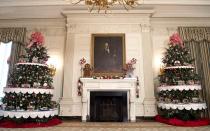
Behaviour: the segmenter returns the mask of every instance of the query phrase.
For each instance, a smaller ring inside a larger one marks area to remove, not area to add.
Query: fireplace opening
[[[127,92],[123,91],[113,92],[108,92],[92,91],[94,92],[90,92],[90,121],[97,122],[121,122],[128,121],[127,104]]]

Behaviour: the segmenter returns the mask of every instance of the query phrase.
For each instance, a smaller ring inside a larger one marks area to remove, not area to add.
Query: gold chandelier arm
[[[140,5],[137,1],[139,0],[134,0],[134,4],[133,5],[129,5],[130,7],[135,8],[135,6],[139,6]]]
[[[126,5],[126,1],[124,0],[122,0],[122,4],[125,10],[127,11],[130,10],[126,7],[125,3]]]
[[[95,4],[93,4],[90,9],[88,8],[91,13],[94,8]]]
[[[91,8],[88,8],[89,11],[92,12],[94,8],[96,5],[97,4],[92,4]]]
[[[134,0],[134,2],[137,6],[140,5],[142,5],[138,3],[138,0]]]
[[[105,9],[104,10],[106,15],[108,7],[104,7]]]
[[[84,0],[80,0],[75,3],[71,3],[74,5],[75,5],[81,2],[81,1],[85,1]]]
[[[125,1],[123,0],[118,0],[118,3],[122,5],[122,3]]]
[[[101,8],[101,6],[98,6],[98,14],[100,12]]]
[[[105,14],[107,14],[107,9],[105,9]]]
[[[128,4],[127,4],[130,8],[134,8],[134,5]]]
[[[133,5],[134,9],[136,5],[137,6],[141,5],[142,4],[138,3],[138,0],[134,0],[134,5],[133,3],[134,7]]]

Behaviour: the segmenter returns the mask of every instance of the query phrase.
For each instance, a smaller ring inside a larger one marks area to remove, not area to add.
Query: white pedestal
[[[128,108],[128,120],[132,121],[130,122],[135,122],[136,120],[135,106],[136,96],[135,91],[136,93],[136,78],[120,79],[100,79],[84,78],[79,79],[81,80],[83,84],[82,105],[82,121],[85,122],[87,121],[87,116],[91,115],[90,114],[90,92],[93,91],[127,91],[128,95],[127,100],[129,102],[128,105],[127,110]]]

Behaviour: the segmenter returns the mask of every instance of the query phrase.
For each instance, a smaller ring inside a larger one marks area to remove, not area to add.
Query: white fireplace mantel
[[[102,79],[84,78],[80,78],[80,79],[82,82],[83,87],[82,102],[82,121],[85,122],[87,121],[87,116],[91,115],[90,114],[90,92],[93,91],[127,91],[128,111],[128,120],[132,121],[130,122],[135,122],[136,120],[135,109],[136,91],[136,85],[137,79],[135,78],[116,79]]]

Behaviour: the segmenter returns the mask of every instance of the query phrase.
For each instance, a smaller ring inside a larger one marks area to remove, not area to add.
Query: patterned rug
[[[39,128],[17,128],[13,129],[9,128],[0,128],[0,131],[210,131],[210,126],[196,127],[179,127],[167,125],[162,123],[154,122],[145,122],[127,123],[120,123],[102,122],[89,122],[85,123],[79,122],[63,121],[63,123],[53,127]]]

